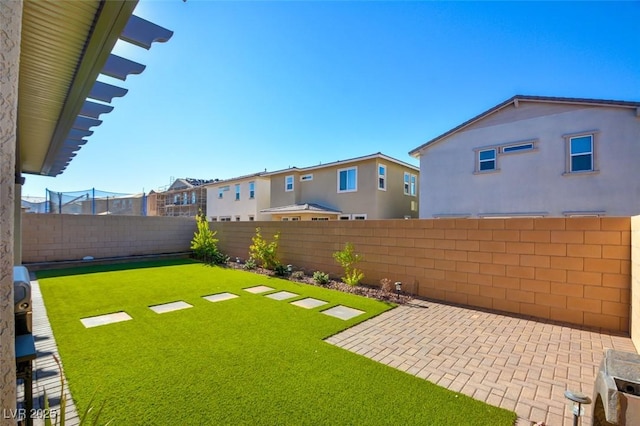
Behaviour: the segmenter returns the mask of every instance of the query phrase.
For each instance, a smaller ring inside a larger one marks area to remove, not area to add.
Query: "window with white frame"
[[[382,164],[378,164],[378,189],[381,190],[386,190],[387,171],[387,167],[386,166]]]
[[[229,216],[222,216],[221,218],[220,216],[220,221],[225,222],[229,222],[231,221],[231,217]]]
[[[285,177],[285,190],[286,192],[290,192],[294,190],[294,179],[293,175],[290,175]]]
[[[341,193],[344,192],[353,192],[357,191],[357,167],[350,167],[352,168],[340,169],[337,172],[337,192]]]
[[[412,196],[416,196],[417,190],[417,175],[411,174],[410,177],[410,195]]]
[[[253,182],[249,182],[249,198],[251,199],[255,198],[255,182],[251,181]]]
[[[249,221],[254,221],[255,219],[256,218],[252,215],[249,215],[248,218]]]
[[[238,201],[240,200],[240,184],[235,184],[235,200]]]
[[[327,217],[312,217],[311,220],[314,221],[327,221],[330,219]]]
[[[409,195],[410,193],[410,174],[406,172],[405,171],[403,179],[404,185],[404,193],[405,195]]]
[[[572,173],[577,172],[594,171],[594,134],[585,134],[585,135],[568,136],[568,172]]]
[[[223,186],[218,189],[218,198],[220,199],[224,198],[223,197],[224,192],[228,192],[230,188],[228,187],[230,186]]]
[[[492,149],[478,150],[478,156],[477,169],[479,172],[483,172],[492,171],[496,170],[496,148],[490,148]]]
[[[341,215],[339,216],[339,220],[349,220],[351,219],[351,215],[347,215],[349,214],[345,215]]]
[[[235,216],[235,221],[240,221],[241,219],[241,217],[239,216]]]
[[[313,180],[313,174],[305,174],[307,175],[303,175],[300,177],[300,181],[309,181]]]
[[[353,220],[365,220],[367,219],[367,215],[365,214],[353,214],[352,216]]]

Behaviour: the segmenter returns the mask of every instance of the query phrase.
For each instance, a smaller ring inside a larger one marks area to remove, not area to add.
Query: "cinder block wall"
[[[631,218],[631,308],[631,338],[637,350],[640,350],[640,216],[635,216]],[[636,306],[636,310],[632,308]]]
[[[148,217],[103,215],[22,214],[23,263],[71,260],[79,260],[86,256],[97,258],[182,252],[190,251],[190,243],[196,229],[194,218],[172,217]]]
[[[260,226],[265,237],[270,239],[277,230],[281,233],[280,255],[283,263],[289,263],[308,271],[321,270],[338,277],[341,271],[332,258],[332,253],[342,248],[347,241],[352,242],[357,252],[366,256],[360,266],[365,274],[364,283],[378,285],[382,277],[403,282],[403,289],[423,297],[450,302],[627,333],[630,329],[631,285],[631,218],[466,219],[334,221],[320,222],[219,222],[210,224],[218,233],[219,247],[227,254],[245,259],[256,227]]]

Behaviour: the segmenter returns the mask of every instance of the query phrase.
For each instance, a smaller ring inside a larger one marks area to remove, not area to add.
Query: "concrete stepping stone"
[[[360,310],[341,305],[339,305],[332,308],[322,311],[321,313],[337,318],[344,320],[348,320],[366,312]]]
[[[203,296],[203,298],[211,302],[218,302],[228,300],[239,297],[238,295],[226,292],[222,293],[214,294],[206,296]]]
[[[164,304],[159,305],[149,306],[150,309],[159,314],[170,312],[178,310],[185,309],[193,307],[193,306],[183,301],[175,301],[177,302],[172,302]]]
[[[297,300],[299,301],[290,302],[291,304],[296,306],[308,309],[310,309],[324,305],[328,303],[324,301],[312,298],[304,298],[306,299]]]
[[[278,292],[266,295],[265,297],[270,298],[276,300],[284,300],[289,299],[293,297],[298,296],[298,294],[286,291],[282,291]]]
[[[119,312],[97,316],[80,319],[85,328],[89,328],[104,325],[125,321],[133,319],[125,312]]]
[[[274,288],[263,285],[259,285],[261,286],[257,286],[243,289],[246,291],[254,294],[258,294],[274,290]]]

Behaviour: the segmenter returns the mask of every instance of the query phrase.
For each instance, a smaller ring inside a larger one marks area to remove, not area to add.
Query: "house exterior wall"
[[[636,349],[640,351],[640,216],[635,216],[631,218],[631,322],[631,337]]]
[[[418,198],[405,196],[403,192],[403,175],[405,171],[418,177],[419,173],[413,168],[405,167],[382,158],[374,158],[361,161],[332,164],[325,167],[311,168],[299,170],[287,170],[271,175],[271,207],[285,206],[297,203],[311,203],[341,211],[344,215],[363,214],[369,219],[402,218],[406,216],[417,217],[417,210],[412,212],[410,198],[417,202]],[[357,190],[352,192],[338,192],[338,170],[347,169],[357,167]],[[387,165],[387,191],[378,190],[378,163]],[[294,175],[294,191],[285,192],[285,176]],[[313,180],[301,181],[300,177],[307,175],[313,175]]]
[[[0,75],[0,236],[2,243],[2,254],[0,258],[0,409],[4,414],[16,409],[16,383],[15,370],[13,276],[14,256],[14,238],[19,238],[19,229],[15,231],[16,205],[20,199],[15,197],[15,169],[17,125],[18,83],[22,14],[23,2],[3,2],[0,6]],[[2,424],[10,424],[12,420],[2,420]]]
[[[542,214],[555,217],[567,215],[571,212],[596,212],[610,216],[629,216],[640,213],[640,181],[637,177],[637,160],[640,156],[640,119],[634,109],[583,105],[564,105],[520,102],[518,107],[511,105],[450,136],[423,149],[420,153],[421,184],[420,189],[420,218],[430,218],[441,215],[483,215]],[[567,173],[567,150],[564,136],[582,132],[593,132],[595,136],[595,172]],[[521,141],[536,141],[536,150],[497,156],[497,171],[488,173],[476,173],[476,158],[475,149]]]
[[[238,216],[241,221],[248,221],[251,215],[255,220],[268,220],[269,216],[261,213],[260,210],[268,208],[269,205],[271,186],[269,179],[254,176],[249,178],[234,180],[230,180],[211,185],[207,185],[207,212],[206,216],[211,220],[214,218],[219,221],[221,217],[230,217],[234,222]],[[255,182],[255,194],[253,199],[249,198],[249,186],[250,182]],[[235,200],[235,185],[240,184],[240,200]],[[219,189],[225,187],[229,187],[229,190],[223,193],[223,198],[219,198]]]

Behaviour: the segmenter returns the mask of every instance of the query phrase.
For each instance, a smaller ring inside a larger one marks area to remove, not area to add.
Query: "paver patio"
[[[574,328],[570,327],[420,300],[415,300],[326,339],[330,343],[496,406],[515,411],[518,415],[517,425],[530,425],[536,422],[544,422],[548,425],[572,425],[573,419],[570,407],[563,395],[566,388],[592,395],[595,375],[606,348],[611,348],[624,351],[637,352],[630,338]],[[591,425],[591,406],[587,406],[582,425]]]

